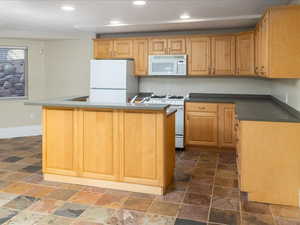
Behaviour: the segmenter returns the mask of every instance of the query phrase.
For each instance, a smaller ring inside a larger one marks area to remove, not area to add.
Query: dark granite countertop
[[[91,102],[87,101],[87,96],[75,96],[71,97],[62,98],[47,100],[31,101],[27,101],[23,104],[28,105],[32,105],[54,107],[60,107],[83,108],[112,109],[118,109],[139,110],[149,110],[160,111],[165,110],[167,109],[169,105],[165,104],[141,104],[121,103],[115,104],[96,102]]]
[[[185,101],[188,102],[201,102],[224,103],[234,103],[236,106],[236,114],[239,120],[261,121],[282,122],[300,122],[300,112],[270,95],[254,95],[232,94],[215,94],[195,93],[191,93]]]

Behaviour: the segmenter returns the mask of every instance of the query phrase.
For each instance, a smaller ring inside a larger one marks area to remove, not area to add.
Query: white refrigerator
[[[138,93],[138,78],[133,75],[133,60],[116,60],[112,59],[110,60],[91,60],[91,65],[90,90],[89,102],[110,103],[127,103],[129,99]]]

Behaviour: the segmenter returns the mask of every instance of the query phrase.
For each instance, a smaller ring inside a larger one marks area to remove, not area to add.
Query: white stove
[[[176,127],[176,140],[175,145],[176,143],[176,148],[184,148],[184,99],[186,99],[182,96],[160,95],[153,95],[151,96],[146,98],[144,102],[142,103],[149,104],[169,104],[171,108],[173,108],[177,110],[176,115],[176,119],[175,123]]]
[[[182,105],[183,107],[184,103],[184,98],[183,96],[179,96],[163,95],[152,95],[152,96],[146,99],[144,103],[151,104],[162,104],[179,105],[179,106]]]

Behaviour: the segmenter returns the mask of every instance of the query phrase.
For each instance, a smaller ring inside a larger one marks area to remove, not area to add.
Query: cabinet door
[[[189,145],[194,145],[217,146],[218,144],[218,126],[217,115],[216,113],[202,112],[187,112],[186,115],[186,144]]]
[[[143,39],[139,40],[134,40],[133,45],[133,53],[135,62],[134,63],[135,67],[134,70],[134,74],[137,75],[147,75],[148,73],[148,40],[146,39]]]
[[[113,40],[94,40],[94,58],[98,59],[105,58],[110,58],[112,57],[113,45]]]
[[[114,142],[113,125],[113,111],[83,111],[83,135],[81,168],[81,176],[91,178],[109,180],[117,180],[119,175],[118,168],[119,160],[117,148],[118,148],[117,141]]]
[[[225,147],[234,148],[235,146],[236,141],[235,130],[234,123],[235,125],[235,106],[232,104],[219,104],[219,147]]]
[[[237,42],[236,40],[237,48],[237,75],[254,75],[254,69],[255,65],[254,58],[254,32],[245,32],[237,35]]]
[[[260,48],[261,37],[260,24],[257,24],[255,34],[255,73],[256,75],[260,75],[260,69],[259,71],[260,65],[260,52],[261,46]]]
[[[155,113],[144,113],[124,112],[124,120],[122,124],[124,125],[123,130],[127,137],[123,141],[124,145],[123,149],[121,165],[121,180],[126,182],[133,183],[143,184],[148,185],[159,185],[160,181],[159,168],[162,164],[159,154],[161,150],[158,142],[158,138],[157,129],[157,117]]]
[[[114,46],[113,57],[118,58],[129,58],[133,56],[132,52],[133,50],[133,41],[131,40],[116,39],[115,41],[114,39]]]
[[[186,54],[186,39],[184,38],[169,38],[168,41],[168,53],[166,53],[172,55],[181,54]]]
[[[235,36],[217,36],[212,38],[212,74],[215,75],[235,75],[235,63],[236,65],[235,58]]]
[[[43,120],[44,124],[43,139],[43,172],[48,173],[61,175],[74,176],[77,174],[77,167],[76,163],[78,154],[75,153],[76,146],[75,142],[76,138],[76,129],[75,131],[76,118],[75,111],[71,109],[44,109]]]
[[[261,23],[261,45],[260,61],[261,63],[260,68],[260,72],[261,76],[267,76],[268,70],[268,21],[268,14],[266,14],[262,20]]]
[[[206,75],[210,74],[211,62],[211,39],[208,37],[193,37],[195,38],[190,38],[189,37],[187,46],[188,58],[188,74],[193,76],[194,75]]]
[[[163,38],[152,38],[150,39],[149,40],[149,55],[163,55],[167,54],[167,46],[168,44],[167,39]]]

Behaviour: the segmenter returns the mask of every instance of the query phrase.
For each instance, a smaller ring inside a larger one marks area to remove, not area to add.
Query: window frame
[[[28,74],[28,47],[26,46],[4,46],[0,45],[0,50],[1,48],[14,49],[20,49],[24,50],[24,83],[25,81],[24,90],[24,96],[20,96],[4,97],[0,97],[0,101],[15,100],[27,100],[29,99],[28,88],[28,81],[29,83]]]

